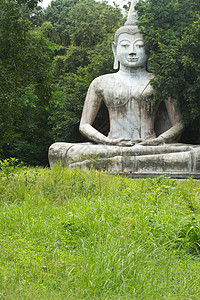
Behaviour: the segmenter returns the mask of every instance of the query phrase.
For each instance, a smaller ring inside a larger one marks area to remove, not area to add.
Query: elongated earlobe
[[[114,57],[114,62],[113,67],[115,70],[118,69],[119,65],[119,62],[117,58],[117,47],[115,42],[113,42],[112,45],[112,49]]]
[[[117,58],[114,59],[113,69],[117,70],[119,66],[119,62]]]

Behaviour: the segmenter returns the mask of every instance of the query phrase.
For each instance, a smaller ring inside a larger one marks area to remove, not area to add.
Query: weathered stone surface
[[[130,147],[96,145],[88,143],[79,144],[59,143],[54,143],[49,149],[49,156],[50,166],[52,167],[55,162],[60,162],[71,168],[76,166],[85,169],[93,167],[98,170],[109,170],[114,173],[118,172],[122,172],[125,170],[133,172],[186,172],[200,172],[200,146],[179,144],[175,144],[156,146],[143,146],[137,145]]]

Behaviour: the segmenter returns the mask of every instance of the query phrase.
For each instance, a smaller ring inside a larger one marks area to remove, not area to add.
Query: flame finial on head
[[[125,32],[133,34],[139,31],[139,29],[137,25],[138,17],[138,15],[135,9],[136,4],[141,1],[146,1],[144,0],[132,0],[131,3],[130,9],[128,15],[127,21],[125,22],[124,26],[121,27],[116,31],[115,36],[115,40],[117,43],[118,36],[123,32]]]
[[[128,15],[127,21],[125,22],[125,26],[130,25],[136,25],[136,23],[138,20],[138,15],[135,9],[136,4],[140,1],[142,0],[132,0],[131,3],[130,9]]]

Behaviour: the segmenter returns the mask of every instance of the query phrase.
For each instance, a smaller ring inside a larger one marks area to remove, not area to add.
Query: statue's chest
[[[105,103],[108,108],[110,107],[114,107],[123,106],[127,104],[131,99],[135,99],[137,94],[137,91],[133,88],[135,87],[131,86],[123,85],[119,83],[118,84],[114,83],[116,84],[110,84],[108,88],[103,91],[102,95]]]
[[[125,113],[130,111],[128,110],[135,111],[142,112],[143,114],[152,115],[155,107],[155,102],[153,98],[153,94],[152,90],[145,90],[145,86],[137,86],[131,85],[131,86],[119,84],[118,85],[114,84],[109,86],[109,88],[103,91],[103,98],[105,103],[109,110],[110,111],[118,111],[119,113],[123,111]]]

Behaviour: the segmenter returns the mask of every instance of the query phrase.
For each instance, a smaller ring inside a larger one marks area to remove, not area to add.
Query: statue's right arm
[[[84,105],[81,119],[79,127],[79,131],[86,137],[90,140],[98,144],[110,145],[131,146],[134,144],[130,139],[118,138],[120,139],[111,139],[101,133],[95,129],[92,125],[95,119],[101,104],[103,100],[103,98],[98,88],[98,84],[97,80],[94,80],[91,84],[88,90],[85,101]]]
[[[93,81],[90,86],[87,93],[84,105],[81,119],[79,129],[82,134],[90,140],[96,143],[101,144],[109,144],[109,139],[104,135],[95,129],[92,125],[95,119],[103,99],[100,93],[98,93],[98,90],[96,86],[96,81]]]
[[[95,119],[101,104],[103,100],[103,96],[101,94],[99,86],[98,88],[99,83],[97,77],[91,84],[88,90],[85,101],[84,105],[81,119],[79,127],[79,131],[86,137],[90,140],[98,144],[111,145],[127,146],[131,146],[135,144],[131,139],[123,138],[115,139],[111,139],[101,133],[95,129],[92,125]]]

